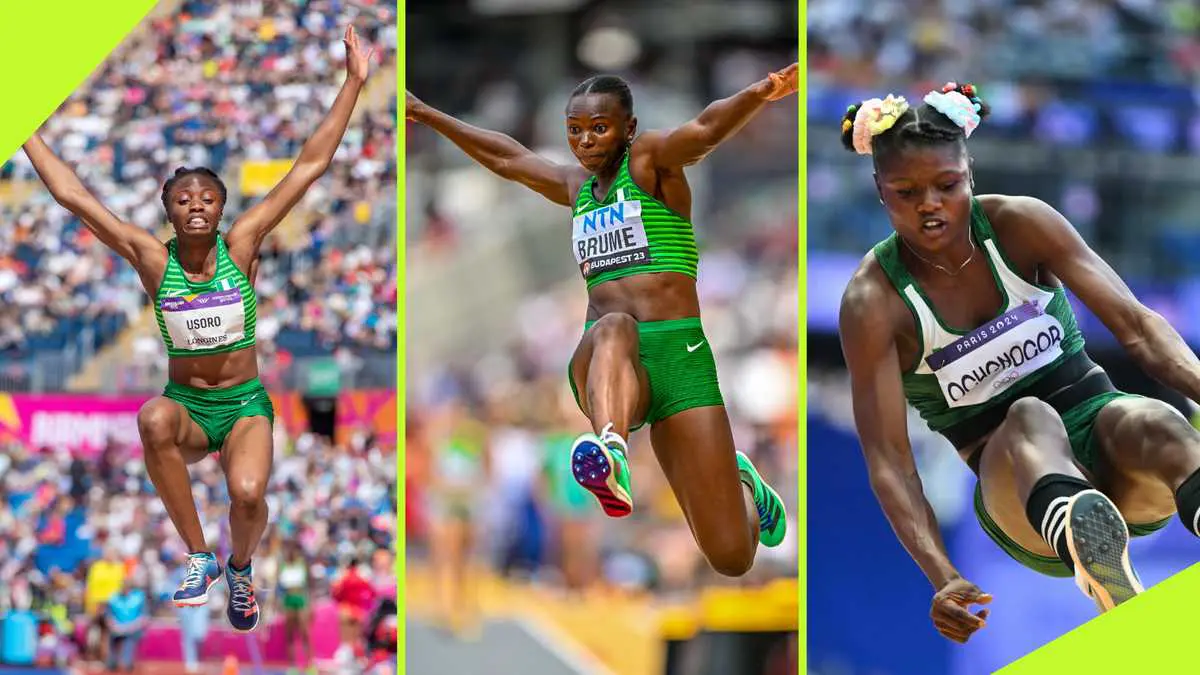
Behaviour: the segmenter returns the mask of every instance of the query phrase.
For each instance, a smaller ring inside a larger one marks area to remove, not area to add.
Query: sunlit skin
[[[167,204],[167,216],[178,237],[198,237],[206,235],[215,238],[225,205],[216,182],[207,176],[199,175],[192,175],[175,184],[168,195]]]
[[[1003,298],[996,286],[985,256],[970,236],[972,187],[968,154],[959,146],[942,145],[909,150],[903,155],[904,161],[893,161],[880,167],[875,177],[878,192],[893,228],[904,241],[899,254],[942,318],[950,327],[964,331],[973,329],[1002,311]],[[914,342],[901,350],[904,364],[911,364],[919,355],[920,346]],[[968,299],[963,299],[961,289],[965,286],[979,289]],[[953,274],[937,268],[933,264],[939,265]]]
[[[231,263],[254,285],[262,244],[308,190],[329,168],[367,79],[374,50],[361,43],[355,29],[348,25],[343,36],[346,76],[327,114],[301,149],[286,175],[265,197],[238,217],[223,235],[218,232],[225,206],[217,182],[208,176],[186,173],[170,187],[163,205],[175,234],[177,263],[189,280],[198,284],[212,280],[217,270],[218,236],[222,237]],[[185,406],[165,394],[147,401],[136,416],[147,472],[189,553],[198,554],[210,551],[196,510],[187,466],[210,457],[210,440]],[[168,246],[148,230],[125,221],[104,206],[67,164],[60,159],[37,133],[23,147],[34,168],[57,203],[77,216],[99,241],[128,262],[138,274],[148,298],[155,301],[170,260]],[[247,567],[267,525],[268,509],[265,497],[273,460],[271,424],[267,416],[257,414],[239,417],[225,435],[216,455],[228,482],[231,551],[227,562],[234,568]],[[255,346],[230,352],[175,356],[168,359],[168,375],[171,383],[200,390],[222,390],[254,380],[259,376]]]
[[[597,189],[602,195],[615,178],[620,166],[621,159],[636,135],[637,118],[625,110],[617,96],[609,94],[582,94],[571,99],[566,109],[566,124],[568,144],[582,167],[597,177]]]
[[[893,227],[906,241],[927,259],[954,270],[971,255],[971,246],[968,236],[972,197],[969,162],[965,151],[953,144],[906,151],[903,162],[894,161],[880,167],[875,177],[878,191]]]
[[[637,134],[637,118],[624,108],[618,96],[604,93],[581,94],[570,99],[564,113],[568,145],[582,168],[580,184],[590,175],[597,176],[593,193],[598,200],[605,196],[616,179],[624,154],[630,150],[630,170],[636,182],[686,218],[691,216],[691,191],[681,170],[676,175],[668,171],[655,176],[655,168],[641,146],[634,141]],[[594,320],[614,311],[628,312],[644,320],[666,320],[699,315],[700,309],[694,280],[676,271],[626,277],[602,284],[592,289],[589,299],[588,318]]]
[[[627,154],[630,179],[643,191],[690,222],[693,199],[684,169],[701,161],[754,117],[766,104],[795,94],[798,82],[798,64],[794,63],[749,85],[732,96],[712,102],[698,116],[671,130],[638,131],[637,119],[615,92],[577,94],[568,100],[563,113],[568,146],[578,164],[562,165],[537,155],[510,137],[466,124],[406,93],[406,118],[422,123],[448,139],[478,163],[505,179],[519,182],[559,205],[573,207],[582,187],[594,176],[593,198],[606,199]],[[673,271],[637,274],[598,283],[588,290],[587,319],[597,322],[584,334],[570,362],[571,378],[577,384],[580,405],[596,434],[606,428],[624,440],[632,427],[646,418],[651,399],[648,375],[639,358],[639,324],[701,316],[695,280],[689,275]],[[655,422],[650,429],[651,443],[699,545],[715,570],[729,576],[741,576],[752,564],[758,542],[758,516],[748,489],[739,482],[734,444],[725,407],[712,405],[691,408]]]

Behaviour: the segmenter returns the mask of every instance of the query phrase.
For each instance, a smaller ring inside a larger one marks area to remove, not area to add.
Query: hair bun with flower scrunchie
[[[979,96],[975,85],[968,83],[961,85],[950,81],[939,90],[931,91],[923,98],[924,102],[948,118],[963,131],[968,139],[989,111],[988,107]]]
[[[872,138],[892,128],[896,122],[910,107],[904,97],[890,94],[883,99],[873,98],[849,107],[842,121],[842,142],[846,148],[862,155],[872,155]]]

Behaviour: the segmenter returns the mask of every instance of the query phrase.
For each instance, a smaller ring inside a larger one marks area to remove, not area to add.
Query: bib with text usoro
[[[245,315],[242,295],[238,288],[192,295],[163,298],[160,305],[165,323],[175,349],[196,350],[210,349],[236,343],[244,338]]]
[[[1062,354],[1063,327],[1055,317],[1046,313],[1034,302],[1027,302],[992,320],[929,356],[926,362],[935,375],[948,405],[952,408],[982,404],[1003,393],[1023,377],[1054,361]]]
[[[580,265],[582,274],[586,278],[611,270],[645,264],[651,261],[646,233],[642,219],[642,203],[636,201],[622,201],[586,212],[573,218],[572,244],[576,261]]]

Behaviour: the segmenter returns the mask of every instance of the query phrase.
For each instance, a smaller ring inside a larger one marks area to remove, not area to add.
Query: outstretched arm
[[[330,110],[313,135],[305,144],[292,167],[277,186],[261,201],[235,222],[226,240],[231,250],[249,248],[250,257],[256,254],[268,234],[276,227],[310,187],[327,170],[344,135],[356,103],[368,76],[370,59],[374,50],[364,51],[352,25],[345,31],[347,77]]]
[[[75,173],[67,164],[57,157],[40,136],[36,134],[22,146],[35,170],[57,203],[76,215],[99,240],[119,255],[129,261],[140,271],[156,252],[165,260],[165,247],[152,234],[134,225],[121,220],[104,206],[84,185]]]
[[[1007,198],[997,217],[1019,219],[1023,226],[1015,229],[1024,244],[1038,252],[1048,269],[1057,277],[1103,322],[1133,359],[1146,373],[1196,402],[1200,402],[1200,360],[1175,329],[1159,314],[1141,303],[1111,266],[1092,250],[1063,216],[1051,206],[1035,198]]]
[[[706,157],[723,142],[735,134],[769,102],[776,101],[795,93],[798,86],[798,64],[794,63],[782,70],[773,73],[729,97],[712,102],[694,119],[671,131],[646,133],[642,140],[650,151],[657,167],[669,168],[693,165]]]
[[[973,613],[968,609],[972,604],[989,604],[992,598],[960,575],[949,559],[934,513],[924,494],[908,435],[906,402],[902,386],[902,370],[896,345],[894,312],[883,283],[861,270],[851,282],[843,297],[840,318],[840,335],[851,382],[854,418],[866,462],[871,488],[900,542],[936,590],[931,603],[930,617],[938,631],[949,639],[963,643],[984,626],[989,612],[986,608]]]
[[[473,126],[457,119],[424,103],[406,91],[406,119],[422,123],[455,144],[480,165],[501,177],[522,184],[557,204],[568,206],[572,205],[571,174],[582,172],[580,168],[558,164],[535,153],[507,135]],[[579,183],[585,179],[578,176]]]

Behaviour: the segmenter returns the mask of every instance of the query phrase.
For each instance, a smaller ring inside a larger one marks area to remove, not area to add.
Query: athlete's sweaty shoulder
[[[638,187],[681,215],[690,220],[691,214],[691,192],[683,167],[674,167],[660,166],[656,160],[658,146],[664,142],[666,132],[658,130],[651,130],[639,134],[634,140],[630,150],[629,165],[630,177]]]
[[[975,196],[993,229],[999,234],[1001,230],[1035,227],[1039,221],[1045,218],[1047,212],[1054,209],[1039,199],[1027,196],[992,194]]]
[[[152,244],[145,246],[144,252],[132,264],[148,296],[153,299],[157,294],[168,265],[170,255],[167,242],[162,242],[155,238],[156,246]]]
[[[1056,209],[1042,200],[1033,197],[989,194],[977,197],[1005,255],[1019,268],[1023,276],[1029,279],[1036,272],[1035,267],[1049,263],[1064,241],[1075,236],[1074,228]]]
[[[898,333],[904,329],[904,320],[909,314],[900,295],[887,276],[875,254],[872,250],[865,255],[842,294],[839,316],[839,328],[844,349],[870,345],[878,346],[894,344]]]
[[[570,202],[570,208],[574,209],[583,185],[591,178],[592,174],[579,165],[564,167],[565,174],[564,178],[568,191]]]

